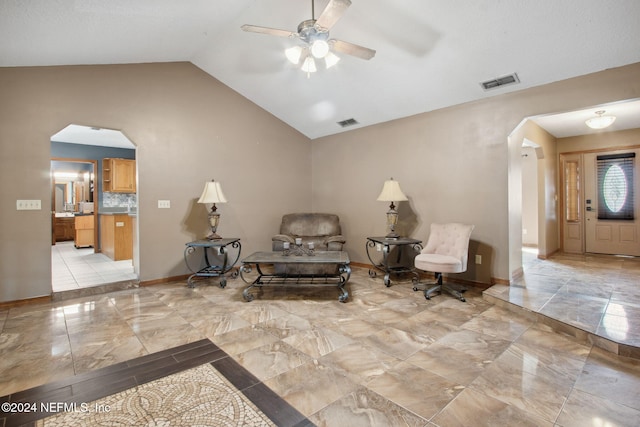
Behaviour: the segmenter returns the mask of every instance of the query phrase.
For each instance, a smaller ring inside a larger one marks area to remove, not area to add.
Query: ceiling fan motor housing
[[[319,40],[327,41],[329,37],[329,32],[320,30],[315,26],[316,21],[315,19],[311,19],[301,22],[298,26],[298,32],[300,39],[309,44],[311,44],[316,41]]]

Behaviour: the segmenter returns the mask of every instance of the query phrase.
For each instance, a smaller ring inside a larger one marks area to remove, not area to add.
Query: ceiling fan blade
[[[333,39],[330,40],[330,44],[335,51],[358,57],[362,59],[368,60],[374,57],[377,51],[368,48],[351,43]]]
[[[266,27],[250,25],[245,24],[241,26],[241,29],[247,32],[251,32],[263,34],[272,35],[283,37],[296,37],[297,33],[285,30],[277,29]]]
[[[316,22],[315,25],[325,31],[329,31],[333,25],[337,22],[351,4],[351,0],[330,0],[328,4]]]

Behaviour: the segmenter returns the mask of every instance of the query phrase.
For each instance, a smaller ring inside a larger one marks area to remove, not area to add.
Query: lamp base
[[[385,236],[385,239],[396,240],[400,238],[400,237],[401,236],[394,232],[391,232]]]
[[[223,238],[217,234],[218,233],[212,232],[206,236],[206,239],[211,240],[219,240]]]

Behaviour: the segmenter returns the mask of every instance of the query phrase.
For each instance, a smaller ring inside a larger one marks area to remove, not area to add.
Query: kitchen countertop
[[[72,218],[78,216],[82,216],[93,215],[93,213],[72,212],[71,212],[56,212],[55,215],[56,218]]]
[[[122,215],[137,216],[137,212],[135,211],[126,212],[128,211],[115,212],[113,211],[109,211],[107,212],[98,212],[99,215]]]

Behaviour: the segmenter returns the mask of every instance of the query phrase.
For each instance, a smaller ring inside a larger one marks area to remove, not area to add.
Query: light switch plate
[[[41,210],[41,200],[17,200],[17,210]]]
[[[165,208],[170,208],[170,200],[158,200],[158,208],[162,208],[167,209]]]

